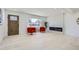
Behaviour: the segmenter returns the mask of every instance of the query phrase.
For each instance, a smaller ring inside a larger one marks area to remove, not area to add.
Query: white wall
[[[56,27],[63,27],[63,14],[59,14],[61,15],[56,15],[52,16],[52,15],[47,18],[48,23],[49,21],[49,26]]]
[[[50,16],[47,18],[48,26],[49,27],[62,27],[63,29],[63,14],[61,13],[58,13],[54,14]],[[49,29],[48,30],[49,32]]]
[[[3,25],[0,25],[0,43],[2,41],[3,37]]]
[[[4,38],[4,31],[5,33],[4,29],[5,21],[4,23],[5,19],[5,10],[3,9],[1,9],[2,19],[2,24],[0,24],[0,43]]]
[[[76,22],[77,17],[79,17],[79,13],[77,14],[72,14],[66,13],[64,16],[64,33],[67,35],[76,36],[74,37],[79,37],[79,26]]]

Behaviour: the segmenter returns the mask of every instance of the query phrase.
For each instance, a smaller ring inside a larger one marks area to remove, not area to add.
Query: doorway
[[[13,35],[18,35],[19,33],[19,16],[15,15],[8,15],[8,36]]]

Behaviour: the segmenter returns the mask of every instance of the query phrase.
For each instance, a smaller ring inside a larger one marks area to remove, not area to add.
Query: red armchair
[[[45,32],[46,30],[46,28],[44,27],[40,27],[40,32]]]
[[[34,27],[28,27],[27,30],[28,33],[31,33],[31,36],[35,31],[36,33],[36,28]]]

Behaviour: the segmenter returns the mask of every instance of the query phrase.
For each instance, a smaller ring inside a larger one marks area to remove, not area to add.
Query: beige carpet
[[[58,50],[67,49],[77,49],[78,51],[79,47],[79,38],[74,37],[70,36],[63,35],[63,33],[59,32],[50,32],[52,33],[48,32],[50,33],[34,33],[34,35],[27,35],[29,34],[25,35],[20,35],[10,36],[6,38],[1,42],[3,43],[0,43],[0,49],[3,50],[9,50],[7,49],[12,50],[22,50],[20,49],[25,50],[29,50],[27,49],[33,50],[31,49],[36,50],[41,50],[39,49],[43,50],[41,49],[45,50],[48,49],[53,50],[51,49],[55,50],[54,49]]]

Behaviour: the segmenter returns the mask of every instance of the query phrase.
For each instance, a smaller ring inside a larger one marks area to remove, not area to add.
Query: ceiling
[[[73,11],[72,12],[76,13],[79,12],[79,8],[69,8]]]
[[[63,13],[64,9],[65,11],[69,11],[70,13],[70,11],[74,13],[79,12],[79,8],[8,8],[8,10],[11,10],[21,12],[32,14],[42,16],[49,16],[57,14],[59,14]]]

